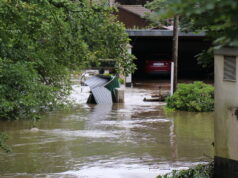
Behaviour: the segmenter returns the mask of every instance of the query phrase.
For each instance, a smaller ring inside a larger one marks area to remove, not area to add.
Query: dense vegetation
[[[214,167],[214,163],[212,162],[208,164],[204,164],[198,165],[187,170],[180,170],[176,171],[176,170],[171,173],[167,174],[163,176],[159,176],[156,178],[213,178],[214,172],[213,173]]]
[[[171,96],[167,98],[167,107],[173,109],[182,111],[201,112],[206,112],[213,111],[214,107],[214,87],[210,85],[206,84],[202,82],[195,82],[192,84],[179,84],[177,89],[175,93]]]
[[[101,59],[114,59],[117,71],[125,74],[134,69],[133,58],[127,51],[128,38],[123,25],[118,22],[112,14],[114,9],[104,5],[91,4],[86,0],[2,0],[0,3],[0,98],[0,119],[35,119],[40,111],[49,110],[64,102],[70,90],[70,72],[73,70],[79,70],[94,63],[98,64]]]

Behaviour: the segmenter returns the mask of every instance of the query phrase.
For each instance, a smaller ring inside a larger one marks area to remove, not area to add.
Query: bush
[[[214,87],[210,85],[206,84],[202,82],[195,82],[192,84],[179,84],[177,89],[173,96],[168,97],[166,101],[167,101],[167,107],[172,109],[184,111],[199,112],[208,112],[213,111],[214,107]]]
[[[208,164],[201,164],[187,170],[182,170],[178,171],[176,170],[172,171],[172,173],[167,174],[163,176],[157,176],[157,178],[212,178],[214,173],[214,162],[212,162]]]
[[[11,150],[8,145],[5,144],[5,143],[8,138],[5,134],[0,132],[0,149],[4,151],[5,152],[10,152]]]

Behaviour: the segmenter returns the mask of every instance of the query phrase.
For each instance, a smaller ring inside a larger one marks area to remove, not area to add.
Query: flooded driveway
[[[213,148],[211,144],[213,141],[213,113],[188,113],[182,112],[166,115],[164,114],[162,109],[163,103],[151,102],[143,102],[143,98],[149,94],[156,94],[157,88],[147,89],[139,88],[125,89],[125,104],[103,105],[90,105],[84,104],[88,94],[86,88],[81,89],[76,85],[74,85],[75,92],[71,95],[78,103],[82,103],[80,107],[76,108],[72,111],[62,111],[54,112],[44,115],[42,119],[36,123],[38,131],[31,131],[32,122],[28,121],[0,122],[2,128],[9,136],[8,144],[12,147],[12,153],[0,153],[0,173],[1,177],[17,177],[21,178],[36,177],[59,177],[106,178],[154,178],[159,174],[168,172],[172,169],[181,169],[199,163],[208,161],[212,158],[213,152]]]

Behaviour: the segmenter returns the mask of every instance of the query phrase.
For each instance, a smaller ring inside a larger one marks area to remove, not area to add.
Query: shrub
[[[8,138],[5,134],[0,132],[0,150],[3,150],[5,152],[10,152],[11,150],[8,145],[5,144],[5,143]]]
[[[208,112],[213,111],[214,107],[214,87],[210,85],[206,84],[202,82],[195,82],[192,84],[179,84],[175,94],[167,98],[167,107],[172,109],[184,111],[199,112]]]
[[[171,172],[173,173],[169,173],[163,176],[157,176],[157,178],[212,178],[214,173],[214,162],[210,162],[209,164],[201,164],[186,170],[175,170]]]

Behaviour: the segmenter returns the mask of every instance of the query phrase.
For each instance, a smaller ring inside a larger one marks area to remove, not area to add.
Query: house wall
[[[236,56],[236,70],[238,69],[238,49],[231,50],[227,48],[228,49],[223,49],[215,53],[215,177],[222,178],[231,178],[238,177],[238,71],[236,71],[236,79],[237,81],[223,81],[224,65],[224,55],[232,56]]]
[[[143,28],[149,25],[149,24],[146,20],[139,16],[129,12],[119,7],[118,10],[117,17],[118,15],[118,20],[123,23],[124,23],[127,29],[138,28]]]

